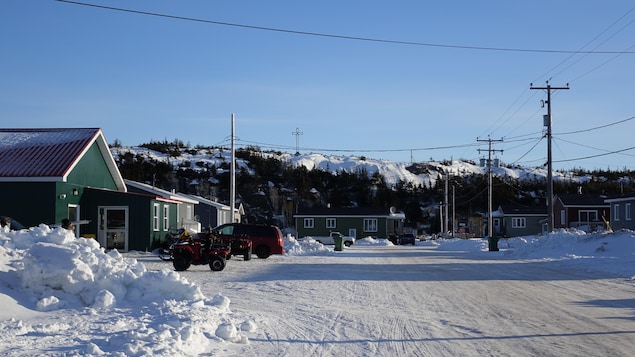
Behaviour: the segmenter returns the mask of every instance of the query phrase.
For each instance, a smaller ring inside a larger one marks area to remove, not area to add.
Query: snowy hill
[[[383,176],[388,185],[393,185],[401,181],[418,185],[433,185],[444,174],[463,176],[487,173],[487,167],[460,160],[456,160],[440,162],[435,161],[416,163],[397,162],[353,156],[326,155],[317,153],[295,155],[283,153],[262,152],[260,155],[286,162],[295,167],[303,166],[310,170],[319,169],[336,174],[341,171],[354,172],[364,171],[371,175],[377,173]],[[141,147],[116,147],[111,149],[113,156],[117,159],[119,155],[127,152],[160,162],[166,162],[177,168],[183,168],[188,167],[195,170],[201,170],[205,167],[219,167],[230,162],[231,152],[227,150],[217,149],[211,149],[189,150],[176,157],[156,151]],[[507,177],[520,180],[545,180],[548,171],[544,168],[527,168],[519,167],[509,168],[500,166],[493,168],[493,174],[500,177]],[[586,182],[591,179],[590,175],[579,176],[572,172],[553,172],[554,181]],[[238,167],[248,168],[245,160],[237,159]]]

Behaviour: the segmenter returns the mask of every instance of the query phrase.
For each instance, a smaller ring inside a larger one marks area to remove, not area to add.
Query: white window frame
[[[625,219],[626,221],[630,221],[632,216],[631,215],[631,203],[626,203],[625,206]]]
[[[378,220],[375,218],[365,218],[363,222],[364,230],[366,232],[377,232],[378,230]]]
[[[620,205],[618,204],[614,204],[613,207],[613,217],[614,221],[619,221],[619,213]]]
[[[512,223],[512,228],[526,228],[526,218],[524,217],[512,217],[511,221]]]
[[[169,220],[170,206],[166,204],[164,204],[163,207],[163,231],[168,231],[169,227]]]
[[[304,218],[304,228],[306,228],[310,229],[315,228],[315,225],[314,218]]]
[[[159,231],[159,227],[160,217],[159,218],[160,212],[160,206],[158,203],[154,203],[153,206],[153,231]]]
[[[337,226],[336,218],[326,218],[326,228],[332,229],[330,228],[336,228]]]
[[[598,211],[596,210],[580,210],[578,213],[578,221],[587,223],[594,222],[598,221]],[[582,215],[585,214],[587,219],[585,220],[584,221]]]

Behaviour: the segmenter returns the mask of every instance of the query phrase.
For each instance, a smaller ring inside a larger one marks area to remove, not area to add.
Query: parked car
[[[274,254],[284,254],[284,245],[282,233],[278,227],[266,225],[235,223],[229,223],[217,227],[212,230],[212,234],[218,237],[224,242],[231,242],[237,239],[247,239],[251,240],[252,244],[251,248],[258,258],[265,259]]]
[[[412,234],[401,234],[399,240],[400,244],[404,245],[407,244],[415,245],[416,237]]]
[[[331,233],[327,236],[311,236],[313,239],[325,245],[334,245],[335,243],[335,237],[341,237],[344,245],[347,247],[349,247],[355,244],[355,239],[354,237],[346,236],[343,235],[339,232],[329,232]]]

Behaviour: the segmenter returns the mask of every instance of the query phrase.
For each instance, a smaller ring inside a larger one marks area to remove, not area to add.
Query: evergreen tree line
[[[238,165],[236,173],[236,187],[237,199],[245,206],[247,219],[254,223],[273,223],[285,226],[292,223],[292,217],[280,218],[290,201],[293,206],[322,207],[396,207],[404,212],[408,223],[426,225],[432,233],[440,230],[439,207],[446,197],[446,182],[442,179],[433,180],[435,184],[421,185],[401,181],[389,187],[382,175],[376,172],[372,174],[363,169],[352,172],[344,171],[332,172],[320,169],[308,170],[305,166],[295,167],[280,159],[282,152],[264,152],[256,147],[236,149],[236,158],[246,164]],[[176,168],[172,163],[128,152],[121,152],[116,159],[122,176],[127,179],[148,183],[160,188],[211,198],[225,204],[229,203],[230,163],[226,161],[211,165],[207,162],[181,162]],[[471,215],[487,213],[488,205],[487,174],[466,174],[448,177],[447,196],[459,223],[466,222]],[[532,207],[546,204],[546,183],[544,178],[526,179],[521,180],[505,177],[493,176],[492,204],[495,210],[499,205],[511,204]],[[612,196],[634,191],[634,173],[627,171],[604,171],[585,172],[581,168],[575,172],[578,176],[589,175],[594,178],[586,182],[554,181],[554,193],[577,193],[580,189],[585,193],[600,193]],[[191,148],[178,140],[172,142],[152,142],[141,146],[162,153],[175,160],[184,153],[197,154],[207,151],[218,153],[228,149],[199,147]],[[422,169],[420,164],[408,168],[417,173]]]

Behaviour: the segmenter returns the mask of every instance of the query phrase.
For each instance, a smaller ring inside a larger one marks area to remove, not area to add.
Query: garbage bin
[[[343,237],[340,235],[334,235],[333,240],[334,238],[335,249],[333,250],[338,251],[342,251],[343,249]]]
[[[499,237],[489,237],[489,251],[499,251],[498,244]]]

